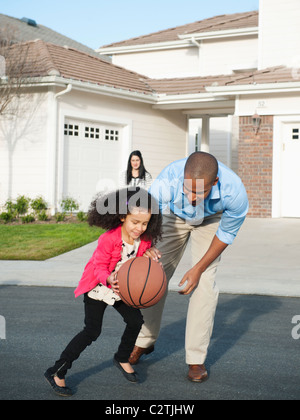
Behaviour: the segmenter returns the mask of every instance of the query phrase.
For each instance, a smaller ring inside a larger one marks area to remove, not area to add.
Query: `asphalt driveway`
[[[291,323],[295,315],[300,315],[300,298],[269,296],[252,296],[232,294],[221,294],[217,312],[214,332],[207,362],[210,379],[202,384],[191,383],[186,378],[187,370],[184,347],[185,316],[189,299],[174,292],[170,292],[166,304],[161,334],[154,353],[145,357],[137,367],[140,378],[140,385],[128,384],[112,363],[113,354],[118,345],[124,326],[118,315],[112,308],[108,308],[105,315],[103,333],[99,340],[86,350],[73,367],[68,377],[68,383],[77,393],[69,400],[102,400],[98,410],[116,409],[117,401],[126,401],[127,406],[131,404],[140,405],[142,401],[161,402],[193,402],[197,409],[201,400],[298,400],[300,396],[300,340],[297,333],[300,329]],[[0,315],[6,319],[6,340],[0,340],[0,400],[58,400],[43,377],[43,373],[57,358],[68,342],[83,327],[83,306],[81,298],[75,301],[72,288],[0,286]]]

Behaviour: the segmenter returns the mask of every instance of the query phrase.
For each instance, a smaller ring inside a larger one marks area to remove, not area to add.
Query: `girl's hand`
[[[115,272],[114,271],[107,279],[107,284],[111,285],[113,292],[117,294],[118,296],[119,292],[119,285],[117,277],[117,273]]]
[[[158,262],[161,257],[161,253],[160,252],[157,248],[153,247],[149,249],[142,255],[145,257],[150,258],[157,262]]]

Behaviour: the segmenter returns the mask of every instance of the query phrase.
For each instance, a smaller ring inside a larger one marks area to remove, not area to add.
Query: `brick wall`
[[[272,216],[272,176],[273,144],[273,116],[263,116],[258,134],[255,134],[252,125],[252,117],[240,117],[239,126],[239,174],[247,190],[250,206],[248,217],[256,217],[267,218]]]

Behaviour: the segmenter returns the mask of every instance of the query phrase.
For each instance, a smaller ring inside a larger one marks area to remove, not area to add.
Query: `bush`
[[[64,221],[65,219],[65,213],[63,212],[61,213],[57,213],[55,214],[55,218],[57,223],[60,222]]]
[[[28,214],[30,215],[22,216],[21,219],[23,224],[27,223],[31,223],[35,221],[35,218],[33,214]]]
[[[0,220],[2,220],[5,224],[7,223],[11,223],[14,219],[15,217],[13,213],[9,212],[2,212],[0,215]]]
[[[48,216],[46,212],[46,210],[41,210],[43,211],[38,212],[37,216],[39,221],[46,221],[48,220]]]
[[[11,201],[10,199],[6,201],[5,205],[5,209],[6,209],[8,213],[14,214],[16,210],[15,207],[15,205],[12,200]]]
[[[80,222],[83,222],[87,220],[87,214],[82,211],[81,211],[77,213],[77,217]]]
[[[79,209],[79,205],[76,200],[70,197],[67,197],[61,201],[61,206],[63,211],[66,212],[70,212],[72,216],[72,212]]]
[[[23,195],[18,197],[15,204],[14,203],[14,208],[18,216],[23,215],[27,213],[29,209],[30,199]]]
[[[33,210],[37,213],[47,210],[48,206],[47,202],[40,196],[33,200],[31,200],[31,206],[32,210]]]

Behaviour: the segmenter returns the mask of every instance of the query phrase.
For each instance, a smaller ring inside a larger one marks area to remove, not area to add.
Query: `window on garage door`
[[[122,127],[86,121],[82,121],[66,120],[64,124],[64,163],[63,186],[63,197],[70,196],[77,199],[80,204],[80,209],[87,211],[91,201],[97,192],[97,185],[105,180],[105,184],[113,184],[117,185],[121,158]]]

